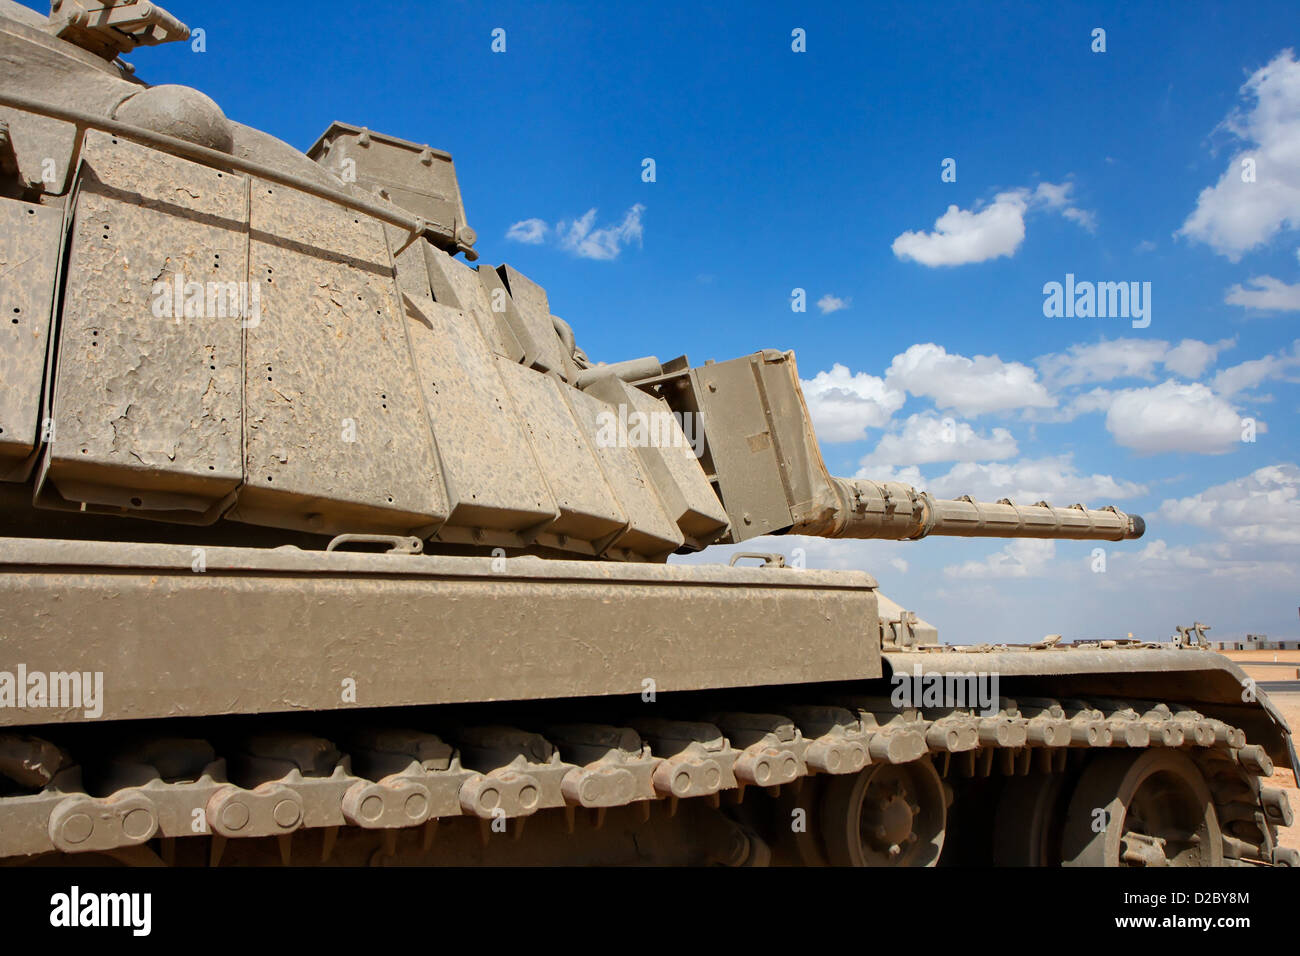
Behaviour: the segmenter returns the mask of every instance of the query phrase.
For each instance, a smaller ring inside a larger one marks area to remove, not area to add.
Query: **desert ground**
[[[1230,651],[1224,652],[1226,656],[1243,667],[1247,674],[1260,681],[1273,681],[1296,680],[1300,674],[1300,651],[1293,650],[1283,651],[1261,650],[1263,651]]]
[[[1273,681],[1296,680],[1298,674],[1289,667],[1275,667],[1271,665],[1275,660],[1279,663],[1294,663],[1300,670],[1300,651],[1232,651],[1225,655],[1241,665],[1248,675],[1259,681]],[[1270,693],[1270,698],[1282,713],[1294,732],[1300,732],[1300,692]],[[1278,767],[1268,785],[1284,789],[1287,793],[1293,810],[1300,811],[1300,791],[1295,774],[1290,770]],[[1300,820],[1297,825],[1281,830],[1280,843],[1285,846],[1300,849]],[[1271,666],[1250,667],[1251,663],[1266,663]]]
[[[1300,729],[1300,693],[1270,694],[1270,697],[1281,711],[1294,732]],[[1297,780],[1292,771],[1278,767],[1268,784],[1286,790],[1293,810],[1300,811],[1300,788],[1297,788]],[[1300,849],[1300,820],[1297,824],[1282,830],[1280,841],[1282,845]]]

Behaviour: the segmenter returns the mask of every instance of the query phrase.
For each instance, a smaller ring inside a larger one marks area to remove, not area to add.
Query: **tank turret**
[[[685,357],[592,363],[540,284],[508,264],[471,266],[476,257],[451,154],[351,124],[335,122],[305,154],[227,118],[215,102],[184,86],[147,87],[113,64],[118,52],[185,36],[185,28],[155,5],[64,0],[43,29],[0,18],[0,52],[13,72],[0,93],[4,229],[24,263],[6,288],[5,392],[0,405],[0,481],[29,489],[5,493],[0,525],[41,528],[31,510],[66,512],[56,532],[115,536],[125,529],[91,521],[100,515],[128,519],[140,539],[168,538],[158,525],[190,525],[189,541],[250,543],[375,534],[418,539],[425,551],[486,551],[647,561],[767,534],[913,539],[932,534],[1120,540],[1142,534],[1142,520],[1110,509],[939,500],[900,483],[831,477],[821,458],[791,353],[772,350],[693,368]],[[46,83],[38,64],[61,57],[57,83]]]

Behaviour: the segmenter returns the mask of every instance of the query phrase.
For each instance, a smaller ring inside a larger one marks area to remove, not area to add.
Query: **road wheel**
[[[822,838],[831,864],[844,866],[934,866],[937,862],[943,846],[948,802],[944,786],[929,757],[901,764],[872,764],[857,774],[834,777],[826,781],[822,805]]]
[[[1196,765],[1183,751],[1162,748],[1137,752],[1121,751],[1095,753],[1080,777],[1069,805],[1063,837],[1063,864],[1069,866],[1220,866],[1224,863],[1221,831],[1208,786]]]

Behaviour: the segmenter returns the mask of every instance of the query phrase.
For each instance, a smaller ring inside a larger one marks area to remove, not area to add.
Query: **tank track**
[[[1260,783],[1274,772],[1270,758],[1237,728],[1176,703],[1124,700],[1005,699],[992,717],[966,709],[919,710],[893,707],[887,697],[823,694],[813,701],[774,707],[775,713],[700,709],[658,705],[677,717],[640,717],[611,724],[552,719],[449,725],[433,718],[437,732],[378,723],[321,736],[286,727],[211,741],[159,734],[109,746],[100,727],[65,745],[55,730],[42,737],[0,732],[0,823],[0,861],[81,863],[98,853],[124,863],[319,862],[470,862],[464,854],[495,860],[485,849],[495,843],[519,846],[526,819],[535,818],[576,846],[575,833],[594,845],[602,828],[618,830],[634,863],[671,857],[662,828],[687,826],[683,862],[737,864],[775,862],[933,864],[948,839],[948,859],[1026,864],[1060,862],[1050,835],[1035,836],[1034,815],[1069,798],[1072,780],[1100,754],[1166,749],[1189,756],[1209,788],[1221,830],[1224,862],[1296,864],[1295,852],[1277,848],[1276,827],[1292,824],[1286,793]],[[1125,862],[1159,862],[1159,849],[1127,838]],[[606,702],[587,706],[587,713],[616,710]]]

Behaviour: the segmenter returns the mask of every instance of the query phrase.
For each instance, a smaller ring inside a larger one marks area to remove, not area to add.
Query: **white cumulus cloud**
[[[848,308],[851,303],[851,299],[841,298],[828,293],[817,300],[816,305],[823,314],[827,314]]]
[[[561,222],[556,224],[556,232],[560,237],[561,246],[582,258],[601,260],[612,260],[618,256],[623,247],[634,242],[640,244],[643,235],[642,216],[646,207],[638,203],[629,208],[620,222],[593,229],[597,211],[594,207],[579,219],[567,223]]]
[[[1163,363],[1166,369],[1190,379],[1199,378],[1209,366],[1215,362],[1220,351],[1232,348],[1236,344],[1235,339],[1225,339],[1212,344],[1192,339],[1185,339],[1168,351],[1163,359]]]
[[[642,216],[646,207],[638,203],[628,209],[621,221],[596,228],[597,208],[591,208],[582,217],[569,221],[559,221],[552,227],[540,218],[530,218],[514,223],[507,231],[506,236],[508,240],[529,244],[542,244],[550,238],[568,251],[581,258],[606,261],[616,259],[624,247],[634,243],[640,246],[643,236]]]
[[[865,428],[883,428],[896,411],[904,404],[906,396],[901,390],[889,385],[882,379],[863,372],[854,373],[838,362],[828,371],[820,371],[810,380],[800,381],[818,439],[828,442],[847,442],[865,438]]]
[[[1107,410],[1114,398],[1114,391],[1098,387],[1086,392],[1075,395],[1069,402],[1059,415],[1053,416],[1047,420],[1051,421],[1064,422],[1072,421],[1081,415]]]
[[[1207,549],[1184,546],[1171,546],[1163,539],[1156,539],[1146,543],[1136,557],[1139,569],[1146,573],[1212,572],[1219,562],[1213,558]]]
[[[1235,262],[1248,251],[1270,240],[1284,227],[1293,229],[1300,225],[1300,65],[1289,48],[1254,73],[1239,90],[1243,101],[1221,126],[1242,143],[1216,184],[1201,191],[1195,209],[1187,218],[1178,234],[1207,243],[1218,253]],[[1253,161],[1254,181],[1243,181],[1244,161]]]
[[[942,498],[955,498],[965,494],[984,500],[996,500],[1006,497],[1017,503],[1031,504],[1044,500],[1057,505],[1081,502],[1095,506],[1119,499],[1133,498],[1146,492],[1145,485],[1118,479],[1106,474],[1082,474],[1076,468],[1070,454],[1033,459],[1022,459],[1014,462],[958,463],[946,474],[927,482],[920,479],[910,482]]]
[[[508,228],[506,235],[506,239],[529,244],[542,244],[545,240],[548,229],[546,222],[537,218],[530,218],[515,223]]]
[[[1203,593],[1214,593],[1204,586],[1214,579],[1229,579],[1235,588],[1263,588],[1252,606],[1275,606],[1277,594],[1292,590],[1300,576],[1300,564],[1295,558],[1300,540],[1300,468],[1293,462],[1262,467],[1243,477],[1219,484],[1193,495],[1164,501],[1152,519],[1167,524],[1181,524],[1202,530],[1208,540],[1190,545],[1169,545],[1163,540],[1152,541],[1139,556],[1138,569],[1149,575],[1176,575],[1181,589],[1187,589],[1187,572],[1200,572]]]
[[[963,265],[1014,255],[1025,236],[1025,216],[1031,209],[1042,209],[1057,212],[1091,232],[1096,226],[1094,214],[1071,205],[1073,183],[1039,183],[1033,190],[1021,188],[998,193],[991,203],[964,210],[953,204],[935,222],[933,231],[906,231],[895,238],[891,247],[896,257],[932,267]]]
[[[1018,454],[1018,446],[1010,431],[1004,428],[993,428],[988,435],[980,434],[968,424],[928,412],[909,416],[899,429],[883,435],[873,451],[862,458],[860,464],[867,474],[878,468],[949,461],[981,461],[1007,459]]]
[[[1168,343],[1156,340],[1123,338],[1088,344],[1082,343],[1070,346],[1065,352],[1043,356],[1035,361],[1044,377],[1060,386],[1078,385],[1093,382],[1100,382],[1127,377],[1151,378],[1156,365],[1162,361],[1168,349]]]
[[[944,572],[947,576],[966,579],[1011,578],[1038,577],[1044,574],[1055,558],[1056,551],[1055,542],[1049,539],[1016,539],[1008,542],[1004,548],[989,555],[982,561],[968,561],[962,564],[945,567]]]
[[[1045,379],[1061,387],[1126,378],[1153,378],[1159,366],[1188,378],[1197,379],[1217,357],[1218,353],[1232,346],[1234,340],[1222,340],[1213,344],[1186,338],[1173,347],[1166,341],[1137,338],[1120,338],[1072,345],[1064,352],[1042,356],[1035,361]]]
[[[1235,284],[1228,289],[1224,299],[1226,303],[1252,309],[1274,311],[1300,311],[1300,283],[1291,286],[1269,275],[1247,279],[1247,288],[1240,284]]]
[[[993,202],[978,211],[967,211],[952,204],[935,222],[933,232],[906,231],[895,238],[891,247],[896,257],[915,261],[927,266],[950,266],[981,262],[1014,254],[1023,240],[1025,233],[1024,216],[1027,204],[1023,190],[997,194]]]
[[[1163,501],[1158,513],[1164,519],[1212,530],[1226,539],[1243,543],[1285,545],[1300,545],[1300,468],[1291,463],[1263,467],[1242,478],[1211,487],[1193,496]]]
[[[1018,408],[1053,407],[1055,402],[1032,368],[1017,362],[1004,362],[996,356],[977,355],[972,358],[948,352],[934,342],[914,345],[894,357],[886,374],[886,382],[914,395],[931,397],[940,409],[950,409],[966,417]]]
[[[1079,225],[1090,233],[1096,233],[1096,219],[1093,212],[1075,208],[1067,208],[1062,211],[1062,215],[1068,220],[1072,221]]]
[[[1107,410],[1106,427],[1118,444],[1142,453],[1187,452],[1206,454],[1223,454],[1238,446],[1242,433],[1242,415],[1232,404],[1205,385],[1168,380],[1154,387],[1123,390],[1114,394]]]
[[[1216,391],[1225,396],[1231,396],[1243,391],[1257,387],[1266,380],[1284,377],[1290,369],[1300,366],[1300,340],[1296,340],[1289,351],[1285,350],[1257,359],[1249,360],[1219,371],[1214,378],[1213,386]]]

